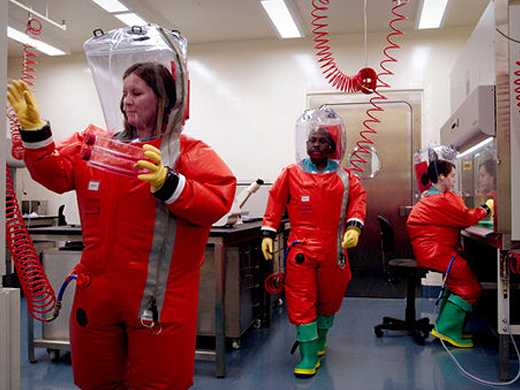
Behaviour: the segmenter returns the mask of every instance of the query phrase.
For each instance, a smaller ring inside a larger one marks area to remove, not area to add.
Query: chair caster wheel
[[[376,337],[381,338],[384,334],[384,332],[380,329],[376,327],[375,326],[374,330]]]
[[[417,331],[413,333],[413,338],[416,343],[417,344],[423,346],[425,345],[425,341],[428,336],[428,334],[424,332],[420,331]]]
[[[60,358],[60,350],[54,349],[48,349],[47,351],[49,355],[51,362],[58,362]]]

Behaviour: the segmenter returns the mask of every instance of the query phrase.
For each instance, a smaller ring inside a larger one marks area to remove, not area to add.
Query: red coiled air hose
[[[324,12],[328,11],[330,0],[312,0],[313,9],[311,13],[316,54],[322,72],[331,85],[343,92],[350,93],[357,92],[370,93],[374,91],[375,95],[369,101],[372,107],[367,110],[367,118],[363,123],[364,128],[360,133],[361,140],[356,143],[357,147],[350,157],[351,172],[363,172],[361,165],[368,162],[362,155],[371,153],[370,146],[375,143],[370,137],[377,132],[373,125],[380,123],[380,119],[374,114],[385,110],[379,103],[388,99],[377,88],[389,88],[390,84],[380,78],[395,74],[386,66],[390,63],[398,62],[390,53],[391,50],[399,49],[401,47],[396,43],[395,38],[404,34],[397,25],[407,18],[398,12],[399,8],[407,4],[407,0],[392,0],[392,12],[393,17],[389,22],[389,26],[392,31],[386,37],[387,44],[383,51],[383,59],[380,63],[381,72],[378,74],[370,68],[362,68],[357,75],[350,76],[341,71],[338,67],[329,44],[327,16]],[[374,73],[369,74],[368,70]]]
[[[17,202],[13,179],[7,167],[6,172],[6,241],[8,249],[11,254],[20,283],[26,298],[29,313],[34,319],[42,321],[50,321],[55,318],[54,312],[56,304],[56,297],[44,271],[27,229]],[[7,114],[10,124],[12,143],[12,156],[17,159],[23,159],[24,150],[19,131],[20,125],[13,108],[8,107]],[[22,80],[32,87],[36,79],[34,67],[37,63],[36,58],[37,54],[34,48],[24,44],[24,55],[22,75]],[[26,32],[33,36],[40,34],[42,27],[40,22],[34,18],[30,18],[27,23]]]
[[[392,13],[393,17],[389,22],[389,26],[392,31],[387,35],[386,40],[387,44],[383,50],[383,59],[379,65],[381,70],[377,75],[378,84],[374,90],[375,95],[369,101],[372,107],[368,109],[366,113],[368,118],[363,123],[364,128],[360,133],[360,140],[355,143],[357,147],[353,152],[350,158],[350,170],[359,173],[363,172],[362,164],[366,164],[368,160],[362,156],[372,154],[370,147],[374,142],[370,137],[377,132],[374,126],[382,121],[376,115],[377,112],[383,112],[384,108],[379,104],[388,99],[378,88],[390,88],[390,84],[381,78],[395,74],[388,68],[388,64],[397,62],[396,58],[390,54],[390,51],[400,49],[399,44],[394,40],[405,33],[399,28],[399,24],[407,18],[399,12],[399,8],[407,4],[407,0],[393,0]]]
[[[23,290],[27,301],[28,309],[34,319],[45,321],[49,321],[53,312],[56,301],[54,292],[49,282],[41,265],[39,257],[35,250],[24,221],[17,201],[12,177],[9,169],[6,169],[6,239],[7,245],[12,257]]]
[[[11,138],[12,144],[11,153],[13,157],[18,160],[22,160],[24,153],[24,149],[19,130],[20,128],[20,124],[12,107],[8,106],[7,109],[7,117],[8,117],[11,134]]]
[[[30,86],[33,86],[36,79],[36,70],[34,66],[38,63],[36,60],[38,53],[34,47],[24,44],[23,47],[23,62],[21,79]],[[8,107],[7,114],[9,121],[11,133],[12,147],[11,153],[15,159],[22,160],[24,151],[22,141],[19,133],[20,125],[14,112],[11,107]],[[35,37],[41,34],[42,26],[40,21],[32,17],[30,17],[27,22],[25,31],[28,36]]]
[[[280,294],[283,292],[285,283],[285,273],[280,271],[275,273],[270,274],[264,281],[264,287],[267,293],[271,295]]]
[[[350,93],[361,92],[369,94],[376,87],[377,79],[375,71],[371,68],[362,68],[356,75],[350,76],[343,72],[337,65],[330,44],[329,34],[327,29],[328,25],[327,20],[328,16],[324,12],[328,11],[330,0],[313,0],[312,3],[313,10],[311,12],[312,19],[314,48],[315,48],[318,62],[321,70],[325,77],[332,86],[343,92]]]
[[[34,82],[36,79],[36,69],[33,67],[39,63],[35,60],[39,55],[37,50],[33,47],[24,43],[23,47],[24,57],[22,73],[22,80],[26,82],[28,85],[33,86]],[[28,19],[26,27],[26,34],[33,37],[36,37],[41,34],[42,30],[42,25],[40,21],[32,17]]]

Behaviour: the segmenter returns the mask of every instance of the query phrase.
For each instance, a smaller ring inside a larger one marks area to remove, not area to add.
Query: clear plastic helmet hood
[[[335,160],[341,162],[344,156],[346,147],[346,130],[343,119],[331,108],[327,106],[322,106],[319,108],[306,110],[297,120],[295,132],[295,141],[296,161],[299,162],[308,157],[307,150],[307,141],[311,133],[320,129],[325,130],[331,137],[335,144],[335,148],[330,154],[329,159]]]
[[[448,161],[454,164],[457,156],[457,151],[453,147],[446,145],[431,145],[427,147],[418,151],[414,155],[414,163],[416,164],[422,162],[428,164],[436,160],[443,160]]]
[[[447,161],[455,165],[455,163],[457,152],[454,148],[448,145],[432,145],[417,151],[414,155],[414,168],[416,176],[416,182],[420,193],[431,187],[431,183],[423,184],[422,181],[422,175],[427,172],[428,165],[434,161],[441,160]]]
[[[159,64],[165,67],[169,72],[174,81],[174,88],[175,102],[166,107],[165,96],[172,95],[172,91],[165,91],[164,83],[159,83],[158,105],[156,119],[157,123],[154,136],[182,131],[183,125],[188,115],[188,95],[189,85],[187,67],[187,41],[179,32],[166,30],[156,25],[148,25],[119,28],[106,33],[95,29],[93,37],[84,43],[84,49],[89,67],[91,71],[101,103],[106,125],[106,130],[114,135],[125,130],[125,114],[122,110],[123,77],[128,69],[136,64],[147,63]]]

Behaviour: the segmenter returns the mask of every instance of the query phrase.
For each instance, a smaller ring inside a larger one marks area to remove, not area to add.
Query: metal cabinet
[[[253,323],[259,325],[269,315],[265,313],[264,301],[263,280],[266,266],[260,254],[259,243],[255,240],[226,248],[225,263],[226,270],[225,275],[225,292],[224,296],[225,314],[225,337],[238,339]],[[215,303],[216,297],[214,293],[216,286],[215,256],[212,249],[207,247],[204,262],[201,271],[199,297],[197,336],[215,336]]]

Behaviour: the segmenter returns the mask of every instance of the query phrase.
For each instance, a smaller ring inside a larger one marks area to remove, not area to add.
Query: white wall
[[[496,76],[495,67],[495,6],[494,2],[490,2],[480,19],[471,35],[464,46],[461,50],[459,55],[450,74],[450,104],[453,113],[463,104],[466,99],[478,86],[485,85],[494,85]]]
[[[331,90],[320,73],[313,54],[312,42],[308,39],[292,40],[246,41],[189,46],[189,64],[191,83],[191,116],[185,133],[204,140],[216,149],[241,181],[261,177],[268,181],[274,180],[282,167],[294,159],[293,132],[295,120],[305,108],[305,93]],[[430,32],[411,32],[402,39],[402,48],[398,55],[399,63],[391,67],[397,75],[388,80],[394,89],[424,89],[422,136],[423,145],[439,139],[438,131],[450,113],[449,90],[448,82],[451,66],[472,30],[465,28]],[[103,125],[103,120],[95,90],[82,55],[58,58],[42,57],[38,66],[39,76],[36,93],[43,115],[50,120],[57,140],[92,123]],[[332,40],[339,66],[350,74],[365,66],[362,35],[338,36]],[[73,196],[68,194],[57,199],[32,182],[25,174],[21,174],[18,188],[26,192],[22,199],[49,199],[49,211],[54,213],[60,203],[67,203],[69,221],[77,223],[76,211],[72,212]],[[370,34],[368,64],[372,66],[381,59],[381,50],[384,46],[384,34]],[[20,70],[20,59],[10,59],[8,73],[10,77],[17,77]]]

